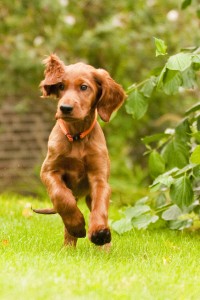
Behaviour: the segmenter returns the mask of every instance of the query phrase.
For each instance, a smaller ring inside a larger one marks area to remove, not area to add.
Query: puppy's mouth
[[[60,114],[56,113],[55,118],[56,120],[61,119],[67,122],[76,122],[81,120],[81,118],[78,118],[72,115],[68,114],[69,115],[64,114]]]

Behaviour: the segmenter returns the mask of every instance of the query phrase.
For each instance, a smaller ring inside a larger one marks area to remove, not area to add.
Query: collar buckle
[[[79,141],[81,139],[81,135],[82,134],[78,133],[72,136],[74,142],[75,141]]]

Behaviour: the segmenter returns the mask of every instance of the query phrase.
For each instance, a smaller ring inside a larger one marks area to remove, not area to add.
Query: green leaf
[[[156,209],[161,208],[167,205],[167,199],[165,194],[163,193],[159,193],[158,197],[155,199],[155,207]]]
[[[149,158],[149,163],[148,163],[150,175],[154,178],[155,178],[159,175],[165,172],[165,162],[164,160],[159,153],[155,150],[151,152]]]
[[[163,69],[162,67],[158,67],[154,68],[151,70],[150,71],[150,75],[158,77]],[[157,77],[156,80],[157,82]]]
[[[131,230],[133,227],[131,223],[131,220],[129,219],[123,218],[123,219],[116,221],[111,224],[113,230],[119,234],[122,234]]]
[[[191,226],[193,223],[192,219],[189,219],[185,220],[173,220],[169,222],[169,228],[175,230],[181,230],[191,227]]]
[[[185,0],[182,2],[181,9],[185,9],[186,8],[190,5],[191,5],[192,0]]]
[[[190,67],[192,63],[191,55],[188,53],[179,53],[175,55],[174,55],[169,58],[167,64],[166,62],[166,67],[171,70],[183,71]]]
[[[172,176],[168,175],[170,176],[165,176],[159,175],[161,176],[158,176],[150,187],[151,192],[155,192],[159,190],[161,187],[166,186],[164,187],[169,188],[171,184],[172,184],[174,180]]]
[[[186,143],[187,142],[190,140],[190,136],[191,132],[190,125],[188,118],[186,118],[182,120],[178,125],[175,130],[176,135],[176,139]]]
[[[142,93],[141,93],[136,89],[129,95],[128,100],[126,105],[126,109],[127,113],[131,114],[134,117],[132,118],[138,119],[142,118],[146,112],[148,107],[148,102],[146,97],[144,97]]]
[[[135,217],[137,217],[149,211],[150,211],[150,207],[147,205],[136,205],[136,206],[128,208],[127,210],[126,208],[125,214],[126,218],[131,219]]]
[[[183,83],[182,86],[187,89],[194,88],[196,84],[196,73],[190,68],[182,72],[182,79]]]
[[[133,218],[132,221],[132,225],[136,228],[138,229],[147,228],[149,224],[154,223],[160,218],[156,215],[147,214],[146,216],[146,214],[144,215],[138,216],[137,218]]]
[[[171,171],[166,172],[163,174],[157,177],[154,181],[152,185],[150,185],[150,187],[151,191],[155,191],[159,190],[160,186],[164,186],[168,188],[169,188],[174,181],[174,177],[173,179],[172,175],[176,174],[177,170],[178,172],[178,168],[174,168],[170,170]]]
[[[183,208],[187,207],[192,204],[192,203],[194,199],[194,195],[191,183],[189,178],[185,175],[185,176],[179,178],[174,181],[170,188],[170,196],[172,200],[172,202],[179,206],[179,208],[183,209]]]
[[[163,219],[168,221],[171,220],[176,220],[182,213],[182,212],[178,206],[177,205],[173,205],[165,211],[163,212],[162,217]]]
[[[191,135],[199,145],[200,141],[200,132],[198,131],[199,132],[195,132],[191,134]]]
[[[167,54],[166,50],[167,52],[167,47],[164,41],[160,39],[154,37],[154,40],[156,48],[156,57],[160,55],[165,55]]]
[[[194,164],[200,164],[200,145],[197,145],[194,150],[190,157],[190,161]]]
[[[187,144],[179,140],[174,138],[164,147],[162,152],[162,156],[164,159],[166,164],[166,168],[171,169],[175,167],[182,168],[186,165],[187,165],[189,161],[188,156],[189,158],[189,150]]]
[[[179,71],[169,70],[167,70],[163,79],[163,88],[164,92],[168,95],[172,95],[178,92],[179,88],[182,84],[182,79],[181,75]]]
[[[146,196],[142,198],[141,198],[138,200],[137,201],[135,204],[137,206],[146,204],[148,202],[149,198],[150,197]]]
[[[156,86],[157,78],[153,76],[143,85],[143,86],[141,90],[141,91],[145,97],[149,97],[151,96],[155,86]]]
[[[163,140],[165,143],[167,139],[171,136],[170,134],[162,133],[157,133],[159,134],[155,134],[150,136],[145,136],[147,137],[142,138],[142,142],[146,145],[148,145],[148,144],[162,140]]]
[[[200,165],[196,165],[193,170],[193,173],[194,177],[198,178],[199,180],[200,176]]]

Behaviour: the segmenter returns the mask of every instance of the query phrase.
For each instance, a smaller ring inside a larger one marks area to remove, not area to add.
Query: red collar
[[[77,141],[84,138],[87,135],[91,132],[95,125],[97,120],[97,111],[95,111],[95,117],[91,125],[86,131],[72,135],[70,134],[68,129],[67,122],[66,122],[62,119],[58,119],[57,121],[59,125],[61,130],[68,139],[70,142]]]

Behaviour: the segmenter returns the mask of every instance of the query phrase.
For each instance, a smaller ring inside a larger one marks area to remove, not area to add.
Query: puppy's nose
[[[68,114],[68,113],[72,112],[73,108],[72,106],[68,105],[62,105],[61,104],[60,109],[64,114]]]

